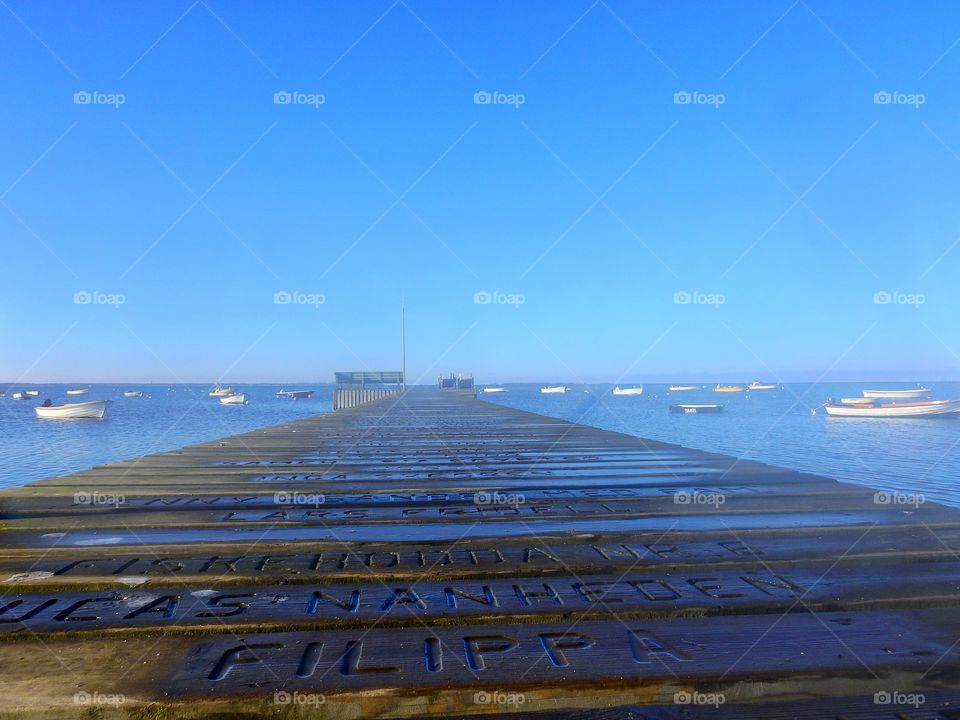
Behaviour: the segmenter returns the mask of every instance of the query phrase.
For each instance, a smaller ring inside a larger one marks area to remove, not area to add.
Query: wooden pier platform
[[[960,718],[960,511],[851,484],[579,425],[440,391],[413,390],[366,405],[31,484],[0,494],[0,716],[137,718],[382,717],[464,716],[626,718]]]

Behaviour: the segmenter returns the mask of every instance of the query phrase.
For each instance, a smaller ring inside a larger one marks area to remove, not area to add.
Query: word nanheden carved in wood
[[[626,612],[665,605],[671,608],[745,604],[796,598],[806,589],[788,576],[772,574],[761,567],[748,572],[669,577],[627,576],[619,578],[598,577],[543,579],[524,578],[406,584],[370,582],[351,586],[282,586],[193,590],[174,588],[158,591],[145,589],[88,593],[37,593],[0,599],[0,632],[19,632],[24,625],[34,632],[70,631],[123,626],[206,624],[220,619],[231,622],[306,622],[324,619],[375,618],[389,614],[406,620],[409,612],[426,617],[447,617],[466,615],[559,613],[597,608],[611,612]]]

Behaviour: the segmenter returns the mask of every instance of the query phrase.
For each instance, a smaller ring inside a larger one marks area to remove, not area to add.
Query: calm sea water
[[[666,385],[646,385],[643,396],[612,396],[610,385],[574,385],[566,395],[542,395],[536,385],[506,385],[508,393],[480,395],[485,399],[522,409],[615,431],[711,451],[715,451],[888,490],[923,494],[925,498],[960,507],[960,419],[864,419],[827,417],[821,408],[815,416],[810,411],[830,397],[859,397],[864,387],[892,389],[916,387],[916,383],[824,384],[788,384],[781,390],[756,391],[748,394],[718,394],[709,390],[669,393]],[[721,403],[725,408],[722,414],[675,415],[667,410],[674,403]],[[960,382],[923,383],[939,399],[960,398]]]
[[[578,385],[565,395],[541,395],[538,385],[508,384],[509,393],[481,396],[505,405],[625,433],[753,459],[888,490],[922,494],[927,498],[960,507],[960,420],[917,420],[828,418],[821,409],[815,416],[809,411],[829,397],[858,396],[865,385],[843,384],[790,384],[781,390],[722,395],[707,391],[668,394],[666,385],[647,385],[643,396],[612,396],[609,385]],[[0,488],[83,470],[94,465],[136,457],[330,411],[333,388],[314,385],[314,400],[294,401],[276,399],[276,385],[234,385],[249,396],[249,406],[228,407],[207,396],[209,386],[137,386],[147,394],[143,399],[124,398],[121,391],[131,386],[93,385],[90,394],[73,400],[111,399],[105,421],[43,421],[36,418],[32,407],[48,396],[56,403],[67,401],[66,385],[39,385],[40,400],[14,402],[9,393],[0,400]],[[720,402],[726,409],[718,415],[681,415],[668,413],[669,405],[678,402]],[[960,383],[924,383],[938,398],[960,398]],[[875,383],[869,386],[899,388],[911,385]]]
[[[34,480],[79,471],[98,464],[135,458],[141,455],[176,448],[330,411],[332,407],[332,386],[287,386],[283,389],[314,389],[314,399],[293,401],[274,396],[280,385],[230,385],[248,396],[249,404],[245,406],[221,406],[218,399],[208,396],[210,385],[145,385],[131,386],[109,385],[30,385],[10,388],[0,400],[0,487],[18,485]],[[104,420],[51,421],[37,419],[33,407],[49,397],[56,404],[97,399],[110,400]],[[37,400],[12,400],[12,392],[33,388],[42,392]],[[66,396],[69,387],[90,387],[90,394],[83,396]],[[124,398],[123,390],[144,390],[144,398]]]

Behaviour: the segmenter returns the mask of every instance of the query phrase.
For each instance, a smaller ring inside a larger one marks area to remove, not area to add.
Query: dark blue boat
[[[670,406],[670,412],[675,413],[693,414],[706,413],[719,413],[723,411],[723,406],[718,404],[675,404]]]

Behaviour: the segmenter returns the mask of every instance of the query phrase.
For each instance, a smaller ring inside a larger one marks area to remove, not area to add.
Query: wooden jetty
[[[412,390],[366,405],[31,484],[0,494],[0,715],[10,717],[322,717],[341,718],[487,715],[580,718],[960,718],[960,511],[847,483],[579,425],[440,391]]]

